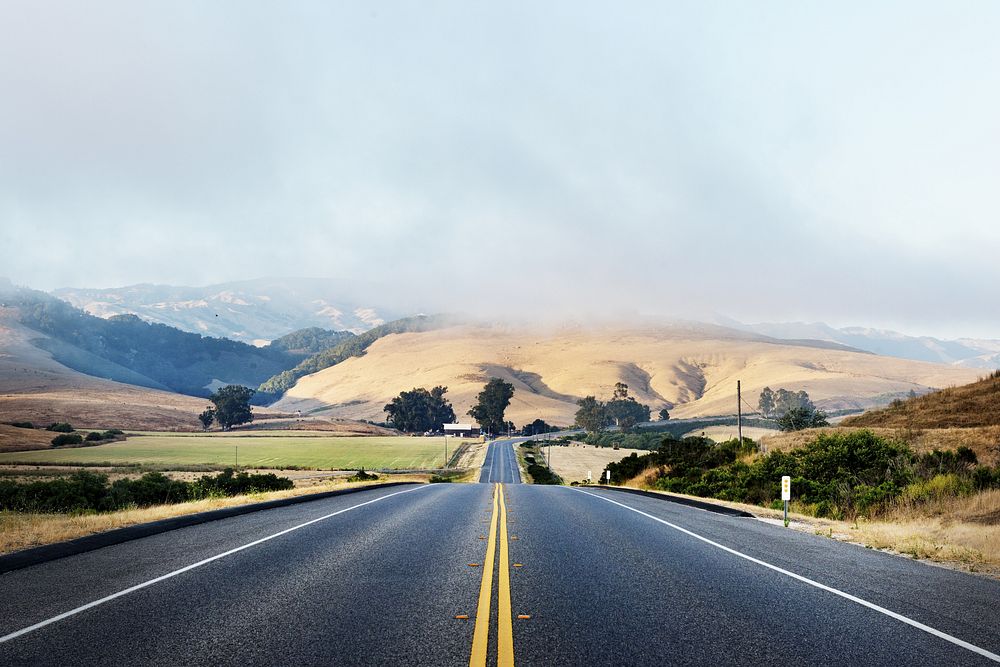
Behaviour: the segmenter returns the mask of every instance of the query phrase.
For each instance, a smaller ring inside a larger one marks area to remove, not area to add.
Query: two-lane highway
[[[489,443],[487,452],[479,479],[480,483],[490,483],[499,482],[509,484],[521,483],[521,476],[514,447],[525,439],[497,440]]]
[[[0,665],[70,664],[238,665],[663,665],[851,664],[856,665],[976,665],[1000,661],[1000,583],[744,518],[725,516],[656,499],[608,490],[498,483],[498,476],[517,477],[511,443],[492,443],[481,484],[443,484],[376,489],[194,526],[0,575]]]

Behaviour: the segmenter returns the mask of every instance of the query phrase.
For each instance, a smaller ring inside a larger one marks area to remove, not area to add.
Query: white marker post
[[[606,470],[606,476],[607,482],[610,486],[611,480],[611,472],[610,470]]]
[[[588,483],[592,482],[592,471],[590,470],[588,470],[587,479]]]
[[[781,479],[781,495],[784,502],[784,526],[788,527],[789,522],[788,515],[788,508],[791,495],[791,481],[790,476],[783,476]]]

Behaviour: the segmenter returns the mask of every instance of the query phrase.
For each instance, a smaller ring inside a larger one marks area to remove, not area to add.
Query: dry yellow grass
[[[382,407],[401,390],[446,384],[457,415],[464,415],[489,376],[500,377],[514,384],[516,392],[506,416],[519,424],[538,418],[561,425],[573,423],[577,398],[590,394],[609,398],[617,381],[626,382],[635,398],[656,410],[669,405],[674,418],[735,413],[735,380],[743,380],[744,395],[752,404],[763,386],[805,389],[820,406],[830,408],[865,405],[875,396],[922,387],[941,387],[973,381],[978,373],[973,370],[844,351],[742,339],[727,330],[711,328],[697,329],[664,326],[630,329],[562,329],[545,331],[483,326],[462,326],[428,332],[391,335],[376,342],[363,355],[301,379],[274,408],[355,419],[382,419]]]
[[[617,462],[633,453],[642,456],[649,453],[645,450],[602,448],[584,445],[572,445],[570,446],[553,446],[542,450],[549,452],[552,470],[562,478],[566,483],[586,480],[588,472],[592,472],[592,481],[597,482],[605,467],[612,462]]]
[[[91,534],[168,518],[269,500],[298,496],[330,490],[363,486],[391,481],[403,481],[426,482],[429,475],[395,475],[372,482],[351,483],[342,478],[328,480],[321,483],[299,486],[291,490],[204,500],[192,502],[107,513],[80,515],[52,514],[32,514],[0,512],[0,554],[71,539]]]
[[[0,424],[0,452],[8,452],[41,449],[50,447],[52,438],[58,434],[42,430],[17,428],[4,424]]]
[[[862,415],[851,417],[845,420],[844,425],[904,428],[961,428],[991,426],[1000,426],[1000,371],[980,380],[963,386],[951,387],[907,400],[880,410],[870,411]]]

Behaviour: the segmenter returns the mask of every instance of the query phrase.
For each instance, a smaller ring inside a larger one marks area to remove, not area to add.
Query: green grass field
[[[239,467],[279,468],[294,467],[310,469],[426,469],[442,467],[444,458],[444,438],[398,437],[331,437],[291,435],[287,433],[272,436],[217,434],[185,434],[163,433],[152,435],[132,435],[125,441],[90,447],[42,450],[0,454],[0,464],[71,465],[124,465],[135,464],[164,466],[235,465],[238,446]],[[459,443],[449,438],[449,456]]]

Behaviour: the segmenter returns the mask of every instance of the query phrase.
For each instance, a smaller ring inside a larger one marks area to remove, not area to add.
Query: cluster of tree
[[[109,484],[107,476],[81,471],[62,479],[23,483],[7,480],[0,481],[0,510],[23,512],[59,512],[114,511],[132,507],[146,507],[156,505],[177,503],[217,496],[229,496],[268,491],[285,490],[293,487],[292,481],[272,474],[235,473],[228,469],[215,476],[204,476],[192,482],[173,480],[160,473],[148,473],[135,480],[124,478]]]
[[[306,358],[292,368],[278,372],[261,383],[258,389],[257,404],[264,404],[275,400],[296,383],[300,378],[338,364],[352,357],[362,356],[367,348],[381,338],[391,334],[426,331],[441,327],[443,319],[422,315],[398,320],[381,325],[361,334],[349,338],[331,347]]]
[[[66,433],[71,433],[75,430],[73,426],[69,423],[65,422],[55,422],[46,427],[46,430],[51,432]]]
[[[551,425],[539,418],[534,420],[525,426],[521,430],[522,435],[530,436],[556,432],[562,429],[559,426]]]
[[[767,387],[761,391],[758,403],[758,408],[765,417],[776,419],[782,431],[792,431],[828,425],[825,413],[817,409],[805,391],[793,392],[780,387],[776,392]]]
[[[229,431],[235,426],[253,421],[253,415],[251,404],[255,391],[242,385],[228,385],[219,389],[208,397],[214,406],[206,408],[198,417],[204,429],[209,429],[213,422],[217,422],[223,431]]]
[[[119,315],[106,319],[94,316],[46,293],[17,288],[3,293],[3,301],[18,308],[20,323],[50,337],[37,342],[62,363],[80,372],[138,385],[171,390],[195,396],[207,396],[206,387],[215,377],[256,387],[267,378],[295,365],[302,358],[280,345],[261,348],[222,338],[206,337],[161,324],[149,323],[132,314]]]
[[[454,423],[456,415],[451,404],[444,396],[448,387],[436,386],[429,391],[424,388],[415,388],[401,393],[383,408],[388,417],[388,422],[396,429],[406,432],[440,431],[445,423]]]
[[[278,351],[300,360],[328,349],[332,348],[345,341],[354,338],[355,334],[349,331],[339,331],[329,330],[318,327],[309,327],[289,333],[270,342],[264,349]]]
[[[575,417],[577,425],[591,433],[596,433],[611,425],[616,425],[623,431],[628,432],[641,422],[650,421],[650,410],[649,406],[638,403],[634,397],[629,396],[629,389],[627,383],[617,382],[611,400],[604,402],[600,401],[593,396],[588,396],[578,401],[579,408]]]
[[[51,444],[56,447],[66,446],[79,445],[85,442],[95,444],[99,444],[118,439],[124,435],[123,431],[116,429],[111,429],[103,431],[92,431],[83,436],[73,431],[72,427],[67,424],[54,424],[53,426],[63,427],[61,426],[69,427],[69,431],[61,428],[53,428],[47,429],[60,433],[51,440]]]
[[[509,405],[515,391],[513,385],[495,377],[489,379],[483,390],[477,395],[477,402],[467,413],[478,423],[483,431],[493,434],[514,429],[513,423],[505,420],[505,410]]]
[[[750,439],[716,444],[704,438],[666,439],[658,451],[642,457],[631,456],[608,466],[614,483],[620,483],[652,468],[659,471],[653,488],[693,495],[766,505],[780,500],[780,478],[784,475],[792,476],[792,494],[798,511],[819,516],[848,518],[860,515],[873,516],[891,508],[896,499],[903,497],[915,502],[965,495],[981,490],[1000,487],[1000,466],[979,466],[974,451],[964,447],[954,451],[938,451],[917,455],[905,445],[884,439],[869,431],[856,431],[848,433],[821,434],[801,448],[786,452],[776,451],[747,462],[745,454],[758,449]]]

